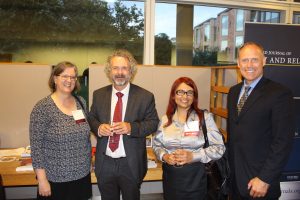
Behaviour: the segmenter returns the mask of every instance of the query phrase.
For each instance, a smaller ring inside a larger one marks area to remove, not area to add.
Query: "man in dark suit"
[[[239,49],[238,62],[238,66],[242,75],[244,80],[230,89],[228,96],[228,108],[229,158],[231,170],[232,190],[232,200],[245,199],[277,199],[281,196],[280,185],[280,176],[289,156],[295,132],[295,126],[293,108],[293,99],[292,94],[288,89],[281,85],[264,77],[263,74],[263,67],[266,62],[263,49],[259,44],[252,42],[247,42]]]
[[[118,50],[108,57],[105,69],[105,72],[113,84],[94,91],[93,100],[89,116],[89,120],[92,131],[97,135],[96,159],[95,164],[95,172],[98,182],[98,186],[103,200],[120,200],[120,191],[124,200],[136,200],[140,199],[140,186],[147,171],[146,136],[155,132],[159,121],[155,105],[154,95],[148,91],[136,85],[130,83],[136,72],[136,62],[132,55],[126,50]],[[121,119],[116,119],[117,114]]]

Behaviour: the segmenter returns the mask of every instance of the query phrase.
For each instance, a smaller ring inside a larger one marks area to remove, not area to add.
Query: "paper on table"
[[[33,167],[32,164],[30,164],[28,165],[20,166],[16,168],[17,173],[18,172],[29,171],[33,171]]]
[[[148,168],[156,168],[157,166],[156,162],[152,160],[148,160]]]

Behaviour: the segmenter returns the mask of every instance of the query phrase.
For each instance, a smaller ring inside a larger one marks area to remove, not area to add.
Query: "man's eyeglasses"
[[[177,90],[175,93],[177,94],[175,95],[182,96],[185,94],[190,97],[194,96],[194,91],[192,90],[185,91],[183,90]]]
[[[64,80],[69,80],[70,79],[72,81],[76,81],[77,79],[77,77],[75,76],[61,75],[57,75],[59,76]]]
[[[126,66],[113,66],[110,68],[114,71],[120,71],[118,70],[125,71],[129,71],[130,69],[130,67]]]

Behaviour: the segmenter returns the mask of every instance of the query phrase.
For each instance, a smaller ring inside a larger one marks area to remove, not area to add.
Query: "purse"
[[[217,160],[211,161],[210,162],[205,164],[205,168],[207,175],[207,200],[226,200],[228,197],[230,187],[229,184],[229,179],[230,171],[228,159],[227,150],[226,150],[221,158]],[[202,128],[205,142],[204,147],[205,148],[209,147],[209,143],[207,135],[207,129],[204,116],[204,111],[203,113]],[[222,136],[223,141],[224,141],[224,137]]]

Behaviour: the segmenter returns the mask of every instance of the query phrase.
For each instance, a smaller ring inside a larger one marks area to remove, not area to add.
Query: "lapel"
[[[232,106],[233,110],[232,115],[233,113],[233,118],[236,120],[238,118],[237,109],[237,105],[239,97],[240,92],[243,85],[243,82],[241,82],[235,89],[234,91],[233,89],[232,96]]]
[[[104,122],[110,123],[109,122],[111,121],[110,117],[111,119],[111,103],[112,89],[112,85],[111,85],[109,86],[108,86],[102,98],[103,98],[104,105],[107,105],[102,107],[103,109]]]
[[[242,118],[250,109],[258,100],[263,94],[263,92],[264,94],[263,89],[264,91],[263,86],[269,81],[263,77],[261,79],[255,87],[247,99],[247,100],[244,105],[238,117],[238,119]],[[236,115],[237,115],[237,110],[235,111]]]
[[[134,106],[136,106],[135,103],[136,102],[135,99],[139,97],[136,96],[135,90],[136,92],[135,87],[135,85],[131,83],[130,83],[131,85],[130,86],[128,98],[126,111],[125,114],[124,121],[129,122],[131,121],[130,116],[131,118],[131,111],[134,110]]]

